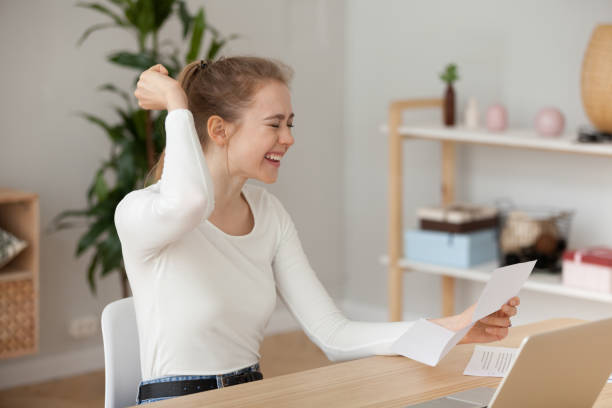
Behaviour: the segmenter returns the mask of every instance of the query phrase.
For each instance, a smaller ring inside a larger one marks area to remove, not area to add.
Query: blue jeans
[[[256,363],[248,367],[235,371],[223,374],[215,375],[191,375],[173,376],[169,376],[143,381],[140,382],[139,386],[147,384],[165,382],[186,380],[199,379],[216,379],[218,388],[223,388],[223,379],[227,377],[251,371],[260,371],[259,363]],[[153,398],[141,400],[138,397],[138,389],[137,394],[136,401],[138,405],[167,399],[175,398],[175,396]]]

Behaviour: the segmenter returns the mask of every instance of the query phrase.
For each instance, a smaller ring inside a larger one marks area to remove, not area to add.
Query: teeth
[[[280,155],[274,154],[268,154],[263,157],[271,159],[278,161],[280,161],[281,157]]]

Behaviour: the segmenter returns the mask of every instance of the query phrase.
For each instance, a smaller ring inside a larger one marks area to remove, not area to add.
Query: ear
[[[215,144],[219,146],[223,146],[227,144],[228,139],[226,128],[227,123],[219,115],[213,115],[208,118],[207,124],[207,130],[210,137]]]

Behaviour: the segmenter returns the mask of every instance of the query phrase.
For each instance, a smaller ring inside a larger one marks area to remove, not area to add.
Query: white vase
[[[473,98],[469,98],[465,112],[465,126],[470,129],[477,129],[479,126],[479,116],[478,105],[476,99],[472,97]]]

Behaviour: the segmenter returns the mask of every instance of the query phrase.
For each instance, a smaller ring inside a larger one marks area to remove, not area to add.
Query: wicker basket
[[[601,24],[596,27],[592,33],[583,60],[581,78],[581,92],[584,109],[587,115],[593,124],[598,130],[610,133],[612,130],[612,116],[609,107],[612,102],[612,95],[609,90],[612,85],[612,54],[610,50],[612,46],[612,25],[608,24]]]
[[[33,279],[23,279],[19,280],[0,282],[0,357],[13,357],[30,353],[36,351],[37,344],[36,317]]]

